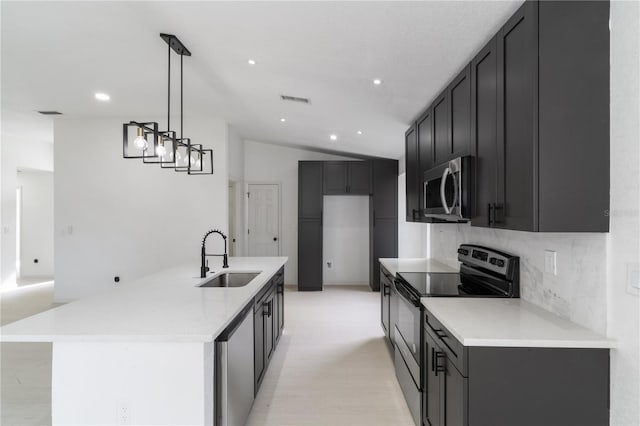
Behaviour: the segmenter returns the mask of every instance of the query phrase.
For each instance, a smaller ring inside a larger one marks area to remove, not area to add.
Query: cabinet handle
[[[499,224],[503,222],[499,220],[497,218],[497,213],[498,211],[503,209],[503,206],[498,204],[493,203],[493,223],[495,224]]]
[[[487,206],[487,219],[488,223],[486,223],[490,226],[492,223],[492,216],[491,218],[492,213],[492,209],[493,207],[491,203],[488,203]]]
[[[436,352],[435,353],[435,376],[438,376],[438,373],[445,373],[446,371],[446,366],[444,365],[440,365],[439,360],[443,358],[446,358],[446,354],[443,352],[438,351]]]
[[[434,329],[434,331],[437,337],[442,338],[440,339],[447,337],[447,334],[441,329]]]
[[[263,315],[266,316],[270,317],[272,314],[272,302],[271,300],[269,301],[264,303],[263,306],[267,307],[267,311],[263,311]]]
[[[432,372],[435,371],[435,350],[433,346],[431,349],[431,370]]]
[[[277,293],[279,294],[283,294],[284,292],[284,284],[279,284],[281,285],[278,285],[277,289]]]
[[[373,211],[373,227],[377,226],[376,225],[376,213],[374,209]]]
[[[390,295],[390,286],[386,285],[383,285],[383,294],[386,296]]]

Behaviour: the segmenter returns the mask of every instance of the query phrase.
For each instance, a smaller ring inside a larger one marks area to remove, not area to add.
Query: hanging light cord
[[[180,113],[181,117],[180,134],[181,140],[183,137],[183,54],[181,54],[180,57],[180,91],[181,101],[180,99],[181,104]]]
[[[167,132],[170,132],[170,102],[171,74],[171,47],[169,43],[168,46],[168,82],[167,103]]]

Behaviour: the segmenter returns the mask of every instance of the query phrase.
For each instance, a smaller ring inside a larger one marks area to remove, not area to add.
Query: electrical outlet
[[[545,273],[548,273],[553,275],[557,275],[557,252],[549,250],[545,250]]]
[[[133,425],[131,407],[129,403],[122,401],[118,403],[117,410],[117,425]]]
[[[327,268],[330,269],[332,268],[332,262],[327,262]]]

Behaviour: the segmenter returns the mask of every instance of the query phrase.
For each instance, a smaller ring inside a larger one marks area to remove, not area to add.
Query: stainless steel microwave
[[[466,156],[454,159],[433,168],[424,173],[423,190],[423,210],[424,217],[434,219],[435,221],[462,222],[470,220],[473,214],[473,193],[474,157]]]

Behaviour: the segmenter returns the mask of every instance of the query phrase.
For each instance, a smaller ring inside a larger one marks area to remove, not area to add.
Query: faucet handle
[[[207,272],[211,270],[210,269],[208,265],[209,261],[207,258],[206,263],[205,271]]]

